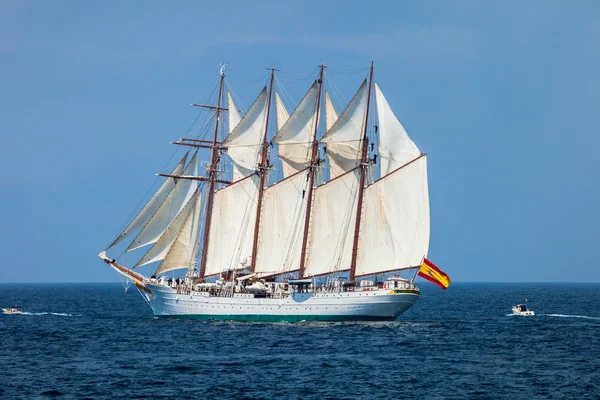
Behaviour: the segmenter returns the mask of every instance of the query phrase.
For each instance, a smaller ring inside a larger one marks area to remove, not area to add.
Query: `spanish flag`
[[[434,264],[430,261],[425,258],[420,269],[418,275],[441,287],[444,291],[450,284],[450,279],[448,275],[442,271]]]

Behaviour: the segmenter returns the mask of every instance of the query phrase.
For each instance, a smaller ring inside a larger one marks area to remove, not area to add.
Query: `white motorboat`
[[[4,314],[24,314],[24,312],[17,306],[13,306],[15,307],[3,308],[2,310]]]
[[[513,315],[526,316],[534,316],[535,314],[533,310],[526,305],[528,304],[520,304],[512,307],[512,311]]]

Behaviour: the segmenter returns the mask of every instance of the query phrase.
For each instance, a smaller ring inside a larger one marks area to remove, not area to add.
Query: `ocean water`
[[[156,319],[133,286],[127,293],[120,284],[0,285],[0,307],[20,304],[27,315],[0,315],[0,398],[129,399],[137,398],[196,399],[600,399],[600,284],[454,284],[446,291],[422,282],[422,295],[418,303],[395,322],[297,323],[249,323]],[[509,317],[512,305],[523,302],[526,297],[536,313],[535,317]]]

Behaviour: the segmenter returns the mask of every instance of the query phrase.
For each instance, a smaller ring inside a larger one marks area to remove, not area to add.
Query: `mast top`
[[[226,68],[227,63],[226,62],[222,62],[220,65],[220,76],[223,77],[225,76]]]

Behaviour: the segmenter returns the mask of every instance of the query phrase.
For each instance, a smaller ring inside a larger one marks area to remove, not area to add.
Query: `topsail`
[[[330,163],[330,175],[332,179],[356,167],[361,156],[360,146],[363,134],[364,121],[366,114],[366,107],[368,95],[367,85],[367,81],[365,80],[347,107],[330,129],[324,136],[321,141],[327,145],[327,153]]]
[[[381,157],[381,175],[384,176],[419,156],[421,153],[404,128],[397,119],[386,100],[378,85],[375,83],[375,90],[379,120],[379,150]]]
[[[235,128],[239,123],[242,117],[236,106],[230,93],[228,93],[228,104],[229,126],[229,130],[230,132],[234,130]]]
[[[318,86],[316,81],[310,89],[301,102],[275,136],[272,141],[279,144],[279,155],[282,162],[284,175],[286,177],[294,174],[307,167],[310,162],[312,136],[316,122]]]
[[[257,167],[262,135],[266,123],[267,103],[267,91],[265,87],[248,111],[231,132],[223,143],[228,149],[227,153],[231,159],[233,166],[233,180],[236,181],[255,172]]]

